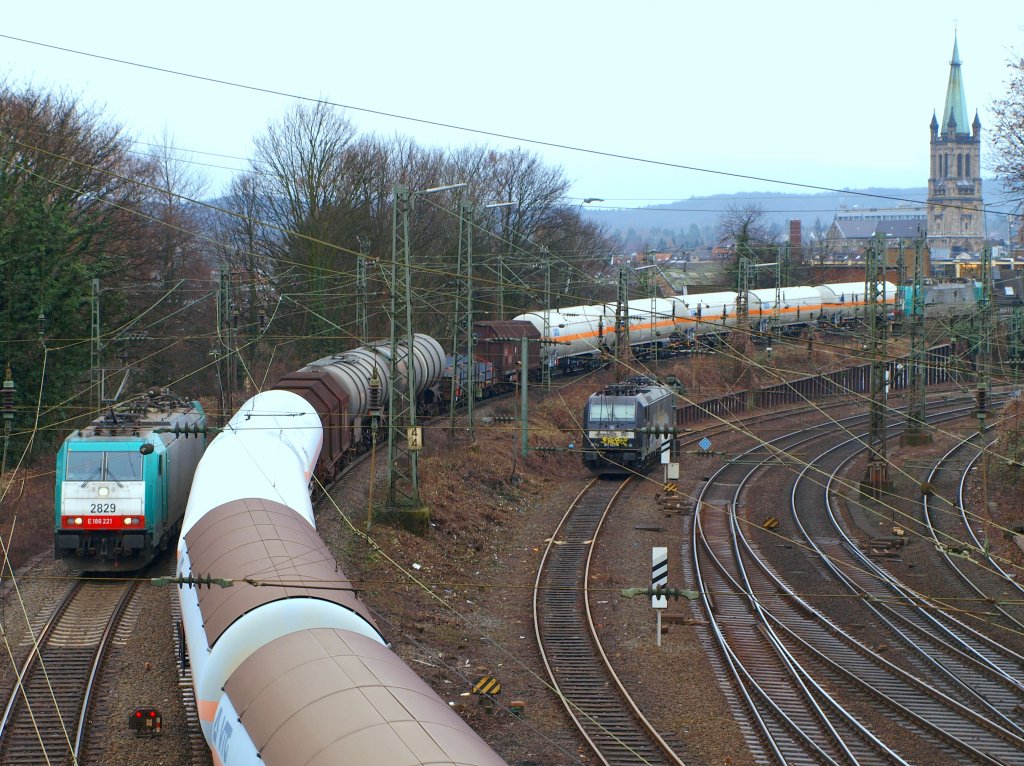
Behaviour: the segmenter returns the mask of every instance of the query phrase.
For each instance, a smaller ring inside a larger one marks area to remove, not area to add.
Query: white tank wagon
[[[665,346],[680,337],[691,341],[703,335],[712,344],[715,337],[726,334],[737,327],[737,291],[722,291],[712,293],[684,295],[668,298],[641,298],[628,301],[630,346]],[[838,324],[864,316],[864,282],[850,282],[815,286],[799,285],[751,290],[746,294],[750,329],[765,331],[777,316],[781,327],[802,328],[823,320]],[[571,306],[549,311],[540,310],[519,315],[514,320],[530,322],[545,340],[554,342],[541,353],[545,362],[569,370],[590,365],[600,358],[603,351],[614,352],[617,342],[615,327],[616,303]],[[897,286],[885,281],[882,285],[887,307],[895,304]]]
[[[810,324],[816,321],[822,310],[821,294],[817,288],[805,286],[790,286],[779,289],[767,288],[751,290],[748,294],[748,313],[752,323],[762,330],[766,330],[777,315],[780,325],[786,326]]]
[[[616,303],[588,306],[574,306],[548,312],[547,328],[545,328],[545,311],[533,312],[517,316],[515,320],[531,322],[544,337],[557,342],[554,346],[544,352],[544,358],[549,360],[567,359],[577,357],[599,358],[603,350],[612,352],[617,348],[616,317]],[[677,298],[644,298],[628,301],[629,340],[630,346],[664,345],[675,335],[681,335],[691,328],[693,321],[690,310]]]
[[[388,649],[382,635],[316,531],[307,487],[323,440],[320,418],[305,398],[289,391],[273,390],[259,394],[246,402],[208,449],[195,474],[178,547],[177,576],[184,578],[209,576],[233,580],[232,587],[182,587],[179,596],[199,715],[216,763],[226,766],[299,766],[328,763],[495,765],[504,763],[446,703]]]
[[[541,355],[542,362],[553,363],[557,360],[578,357],[599,358],[603,348],[614,335],[615,303],[584,306],[574,306],[556,310],[531,312],[514,317],[514,321],[525,321],[533,324],[543,338],[553,341],[558,345],[543,347]]]
[[[649,298],[635,299],[628,302],[629,332],[629,341],[632,346],[645,345],[664,345],[670,341],[673,336],[678,337],[685,335],[687,331],[693,328],[693,321],[690,309],[677,297],[671,298]]]
[[[391,385],[390,374],[390,345],[388,341],[378,341],[350,351],[320,359],[302,368],[300,372],[325,369],[335,378],[349,396],[349,424],[353,429],[353,435],[356,443],[364,436],[363,429],[370,425],[366,418],[371,402],[371,382],[375,377],[380,383],[380,402],[382,406],[387,404]],[[415,334],[413,338],[413,371],[416,395],[420,396],[437,386],[445,367],[445,352],[437,340],[425,334]],[[399,380],[395,384],[401,387],[407,386],[408,355],[404,342],[397,346]]]
[[[815,287],[821,297],[822,311],[823,317],[833,324],[841,324],[845,321],[851,321],[865,316],[866,296],[865,292],[866,282],[862,282],[827,283]],[[888,282],[883,282],[881,286],[886,306],[891,307],[895,305],[897,288],[895,284]]]
[[[730,291],[681,296],[675,299],[679,303],[688,311],[693,322],[691,336],[704,335],[717,335],[725,332],[736,325],[736,301],[738,293]]]

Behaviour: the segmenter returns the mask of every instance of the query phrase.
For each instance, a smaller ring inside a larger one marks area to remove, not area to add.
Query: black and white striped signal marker
[[[652,588],[667,588],[668,576],[667,547],[652,547]],[[652,607],[656,609],[663,609],[667,608],[667,597],[663,596],[652,596]]]
[[[661,464],[667,464],[670,462],[671,450],[671,445],[672,441],[670,437],[664,439],[661,445],[661,449],[660,460]]]

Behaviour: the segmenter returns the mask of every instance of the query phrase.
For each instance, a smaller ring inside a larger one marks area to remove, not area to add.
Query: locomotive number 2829
[[[116,503],[111,502],[101,503],[91,503],[89,509],[89,513],[94,514],[113,514],[117,512]]]

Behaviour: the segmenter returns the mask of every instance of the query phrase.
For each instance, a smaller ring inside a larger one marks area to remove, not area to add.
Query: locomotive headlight
[[[134,523],[134,519],[130,517],[126,517],[124,520],[124,524],[127,526],[131,525]]]
[[[79,526],[83,524],[83,520],[82,517],[76,517],[72,520],[75,525],[79,525]]]
[[[106,497],[109,493],[109,488],[105,486],[98,487],[98,495],[102,497]]]

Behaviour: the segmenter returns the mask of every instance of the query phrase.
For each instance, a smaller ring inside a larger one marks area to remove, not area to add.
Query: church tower
[[[933,111],[930,127],[930,150],[931,158],[927,205],[928,215],[927,243],[933,255],[979,252],[984,245],[984,221],[980,156],[981,138],[981,124],[976,112],[973,121],[969,126],[957,40],[955,36],[945,103],[940,123]]]

